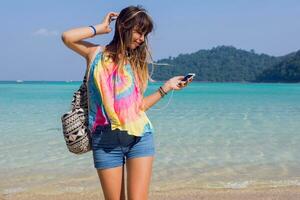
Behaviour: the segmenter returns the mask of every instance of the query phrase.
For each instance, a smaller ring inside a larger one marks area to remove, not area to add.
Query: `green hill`
[[[264,54],[256,54],[253,50],[249,51],[238,49],[232,46],[219,46],[208,50],[200,50],[194,53],[188,54],[181,54],[176,57],[170,57],[167,59],[163,59],[156,61],[159,63],[167,63],[171,66],[158,66],[154,68],[154,73],[152,77],[155,80],[165,80],[176,75],[183,75],[192,72],[197,74],[194,80],[199,81],[224,82],[255,82],[259,81],[266,82],[274,80],[279,81],[285,81],[290,79],[297,80],[297,72],[299,76],[299,53],[292,53],[285,56],[277,57],[271,56]],[[275,74],[278,73],[279,66],[283,65],[283,68],[292,68],[287,72],[293,75],[285,76],[280,76],[276,78]],[[288,61],[289,64],[282,64]],[[270,76],[274,76],[273,80]]]
[[[265,70],[258,76],[256,81],[261,82],[300,82],[300,50],[295,53],[291,54],[287,56],[280,62],[272,67]]]

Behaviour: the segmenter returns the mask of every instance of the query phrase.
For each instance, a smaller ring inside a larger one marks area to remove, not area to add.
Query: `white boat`
[[[16,80],[17,83],[21,83],[25,81],[22,80]]]

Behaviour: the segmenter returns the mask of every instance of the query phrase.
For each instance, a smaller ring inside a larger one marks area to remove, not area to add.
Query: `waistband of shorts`
[[[111,130],[111,125],[106,125],[100,126],[98,125],[95,130],[106,131],[107,130]]]

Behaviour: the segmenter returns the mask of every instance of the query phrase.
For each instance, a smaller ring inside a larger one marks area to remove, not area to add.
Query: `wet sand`
[[[300,186],[290,186],[288,187],[267,188],[235,189],[180,189],[165,191],[150,191],[149,196],[149,200],[194,200],[198,199],[205,200],[268,200],[300,200]],[[44,191],[34,192],[23,192],[7,194],[1,194],[0,199],[3,200],[65,200],[93,200],[97,199],[100,200],[104,200],[104,198],[101,189],[97,190],[87,190],[79,192],[68,192],[56,193]]]

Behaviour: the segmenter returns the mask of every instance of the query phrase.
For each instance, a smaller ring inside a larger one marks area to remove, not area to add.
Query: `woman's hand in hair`
[[[102,25],[104,29],[103,31],[106,33],[110,33],[112,30],[110,26],[110,23],[117,18],[119,14],[115,12],[109,12],[104,18],[101,24],[102,24]]]
[[[162,86],[165,92],[168,92],[173,89],[175,90],[179,90],[187,86],[189,82],[190,83],[193,79],[193,78],[188,79],[188,81],[184,82],[186,81],[180,81],[185,77],[183,76],[176,76],[172,78],[165,82],[166,83]]]

